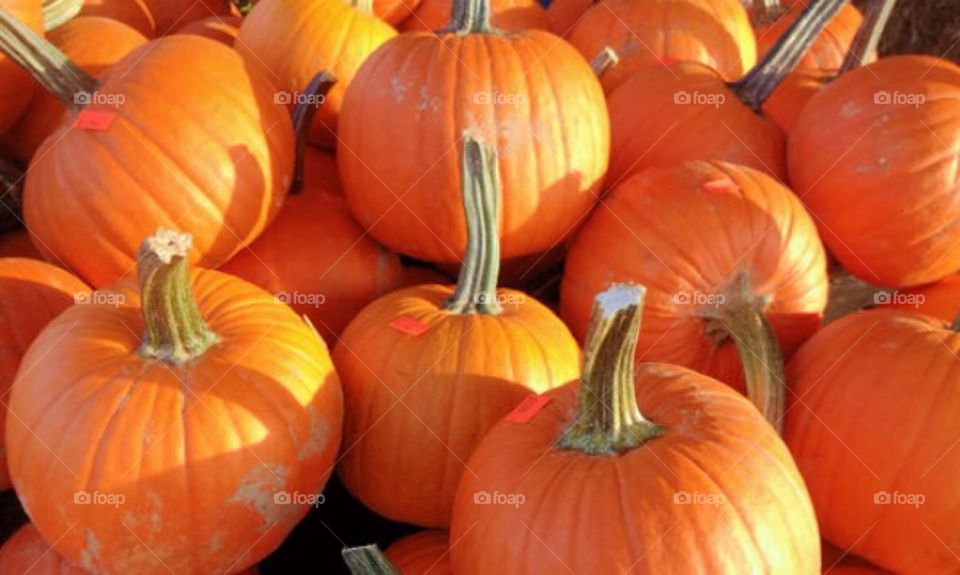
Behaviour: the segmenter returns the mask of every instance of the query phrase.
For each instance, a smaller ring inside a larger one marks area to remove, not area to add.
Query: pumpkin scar
[[[277,496],[285,487],[290,471],[286,466],[271,464],[263,464],[253,467],[240,482],[236,492],[227,502],[240,504],[250,507],[263,519],[265,528],[279,522],[293,515],[298,506],[277,502]]]
[[[86,531],[84,537],[86,545],[81,554],[80,563],[82,567],[91,572],[96,572],[96,567],[100,560],[100,556],[102,549],[102,545],[90,531]]]

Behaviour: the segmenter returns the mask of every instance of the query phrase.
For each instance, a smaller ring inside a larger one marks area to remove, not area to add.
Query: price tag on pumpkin
[[[520,423],[528,423],[543,407],[549,403],[551,397],[534,394],[530,394],[522,401],[515,408],[506,418],[509,421]]]
[[[407,316],[400,316],[389,323],[389,326],[394,329],[403,333],[413,336],[417,336],[423,333],[429,329],[429,325],[419,321],[414,318]]]
[[[733,193],[738,190],[738,186],[729,178],[720,178],[712,181],[705,182],[701,184],[701,188],[704,192],[712,194],[727,193]]]
[[[84,109],[77,114],[76,127],[89,131],[107,131],[112,124],[116,116],[114,112],[100,110]]]

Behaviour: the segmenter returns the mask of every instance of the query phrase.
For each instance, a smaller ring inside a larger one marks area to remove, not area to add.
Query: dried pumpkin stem
[[[863,21],[838,72],[838,76],[862,65],[866,65],[875,61],[880,40],[891,15],[896,4],[896,0],[871,0],[866,10]]]
[[[780,0],[753,0],[752,4],[754,24],[773,22],[782,16],[785,10],[781,4]]]
[[[44,29],[48,31],[60,26],[78,15],[84,4],[84,0],[44,0],[43,5],[43,15]]]
[[[376,545],[369,545],[342,549],[342,556],[348,568],[352,575],[398,575],[399,572],[395,568]]]
[[[349,0],[350,4],[355,8],[366,14],[374,15],[374,7],[373,0]]]
[[[606,46],[591,60],[590,65],[595,75],[599,78],[603,76],[608,71],[619,63],[619,57],[614,49],[610,46]]]
[[[558,443],[558,447],[593,455],[613,455],[632,449],[662,433],[662,428],[646,419],[639,410],[635,389],[634,360],[646,290],[643,286],[628,284],[614,284],[597,296],[589,326],[583,359],[583,374],[581,378],[576,421]]]
[[[305,156],[312,123],[318,109],[323,103],[327,94],[338,81],[331,71],[322,71],[314,77],[306,88],[304,96],[296,105],[293,115],[293,120],[296,138],[295,145],[296,154],[295,159],[295,171],[294,180],[289,193],[296,194],[301,190],[304,179]]]
[[[190,286],[188,255],[192,236],[162,229],[143,242],[138,257],[138,267],[143,314],[145,323],[145,333],[140,351],[141,355],[177,364],[181,364],[202,355],[218,338],[207,326],[198,308]]]
[[[502,32],[491,24],[491,0],[454,0],[451,19],[447,26],[436,33],[439,34],[453,33],[461,36],[471,34],[498,34]]]
[[[954,319],[950,326],[950,329],[955,332],[960,332],[960,314],[958,314]]]
[[[498,314],[502,310],[497,300],[497,284],[500,262],[499,229],[498,225],[501,189],[496,152],[489,144],[482,142],[469,134],[463,134],[464,146],[462,156],[462,193],[467,225],[467,246],[456,289],[445,305],[445,309],[453,313],[473,313]]]
[[[20,228],[23,224],[21,216],[22,212],[22,185],[24,177],[24,173],[22,169],[11,161],[0,156],[0,233]]]
[[[61,51],[23,24],[8,11],[0,7],[0,51],[6,54],[18,65],[23,68],[48,91],[62,101],[70,109],[80,109],[90,98],[77,98],[82,93],[92,94],[100,85],[96,79],[70,61]]]
[[[745,104],[759,111],[763,103],[773,92],[789,72],[793,70],[824,28],[846,4],[846,0],[820,0],[806,5],[800,14],[774,46],[743,78],[732,84],[731,88]]]

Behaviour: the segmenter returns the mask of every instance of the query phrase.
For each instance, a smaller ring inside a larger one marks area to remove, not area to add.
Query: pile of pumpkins
[[[425,528],[380,552],[374,545],[343,551],[353,573],[537,574],[542,573],[959,573],[960,549],[960,306],[960,67],[946,59],[917,55],[877,56],[875,45],[895,0],[872,0],[862,13],[845,1],[555,0],[548,10],[531,0],[148,0],[3,0],[0,11],[0,180],[17,229],[0,237],[0,486],[13,489],[31,521],[0,548],[0,574],[252,574],[316,503],[334,472],[353,496],[381,516]],[[873,294],[871,309],[848,309],[824,326],[833,274],[852,274]]]

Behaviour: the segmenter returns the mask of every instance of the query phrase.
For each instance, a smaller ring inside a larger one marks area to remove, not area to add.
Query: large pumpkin
[[[34,91],[34,84],[29,75],[7,56],[0,52],[0,135],[12,127],[29,102]],[[37,32],[43,32],[42,0],[5,0],[0,8],[5,13],[21,21],[27,26]]]
[[[21,502],[39,531],[64,557],[95,573],[223,573],[251,566],[274,550],[316,500],[331,471],[339,445],[342,413],[342,394],[323,341],[294,312],[257,287],[221,272],[187,269],[188,236],[162,231],[146,241],[139,257],[140,293],[124,283],[110,293],[96,292],[93,305],[75,305],[44,328],[25,355],[15,388],[10,397],[7,442],[11,476]]]
[[[819,575],[820,547],[816,522],[806,489],[786,447],[752,405],[729,388],[704,375],[672,364],[633,364],[642,306],[642,288],[619,284],[600,295],[592,317],[581,380],[544,394],[540,410],[523,423],[506,418],[492,428],[468,462],[469,469],[458,487],[450,533],[452,569],[459,575],[490,573],[490,560],[502,575],[553,573],[709,573],[715,575],[753,573]]]
[[[493,149],[468,137],[464,142],[463,195],[470,237],[458,286],[423,285],[401,290],[374,301],[349,324],[334,351],[334,362],[343,381],[347,413],[344,435],[345,448],[337,469],[346,487],[367,506],[390,519],[431,527],[443,527],[449,522],[454,491],[462,475],[469,473],[463,465],[488,428],[530,394],[545,391],[573,377],[578,367],[578,346],[563,323],[543,305],[521,292],[495,289],[499,262],[496,220],[499,186]]]
[[[609,123],[601,87],[587,64],[568,44],[549,33],[535,29],[503,34],[489,25],[490,0],[456,0],[456,14],[445,33],[405,33],[385,44],[364,64],[347,93],[341,115],[338,160],[348,201],[359,222],[378,240],[398,252],[433,262],[456,262],[465,249],[467,235],[459,193],[460,164],[455,152],[465,132],[497,146],[504,198],[500,225],[503,257],[509,258],[543,252],[558,244],[594,205],[607,164],[609,145]]]
[[[0,405],[0,490],[11,486],[7,470],[6,448],[2,440],[2,427],[6,418],[6,408],[9,392],[12,386],[24,352],[40,332],[51,320],[77,301],[86,302],[89,289],[84,283],[62,269],[37,260],[16,258],[0,258],[0,397],[3,401]],[[24,363],[24,370],[29,371],[37,366]]]
[[[956,374],[960,372],[960,336],[937,319],[896,311],[877,310],[849,315],[828,325],[803,346],[788,366],[787,375],[793,394],[784,435],[810,491],[825,539],[878,565],[897,573],[953,573],[960,569],[960,542],[956,535],[960,494],[956,479],[960,473],[960,452],[956,448],[960,427],[955,408],[960,402],[960,388]]]
[[[133,28],[149,39],[157,36],[157,26],[153,16],[150,12],[145,0],[85,0],[78,16],[93,16],[109,18],[123,23]]]
[[[493,26],[506,31],[511,31],[535,28],[544,29],[549,29],[546,13],[537,0],[491,0],[491,22]],[[431,32],[440,30],[449,22],[454,0],[422,0],[416,10],[404,23],[401,29],[405,32],[413,32],[418,31]]]
[[[755,170],[733,164],[700,162],[642,172],[615,188],[582,229],[570,249],[561,286],[561,315],[581,342],[586,337],[593,301],[612,282],[636,282],[648,286],[643,332],[637,348],[638,360],[679,364],[707,374],[742,390],[745,382],[742,362],[747,362],[747,383],[754,398],[767,384],[782,388],[782,381],[765,382],[767,369],[778,369],[776,354],[766,357],[765,352],[773,352],[763,324],[769,323],[784,355],[788,357],[819,328],[828,293],[825,253],[814,223],[795,196],[775,180]],[[782,401],[783,389],[774,389],[776,402]]]
[[[392,543],[384,552],[385,556],[401,575],[452,575],[449,556],[449,533],[445,531],[431,530],[416,533],[402,538]]]
[[[868,283],[900,287],[934,282],[960,271],[960,204],[957,200],[956,166],[960,159],[960,148],[949,143],[960,140],[960,67],[944,59],[919,56],[893,56],[847,72],[820,91],[805,107],[791,134],[788,153],[790,178],[794,190],[815,215],[823,240],[846,269]]]

